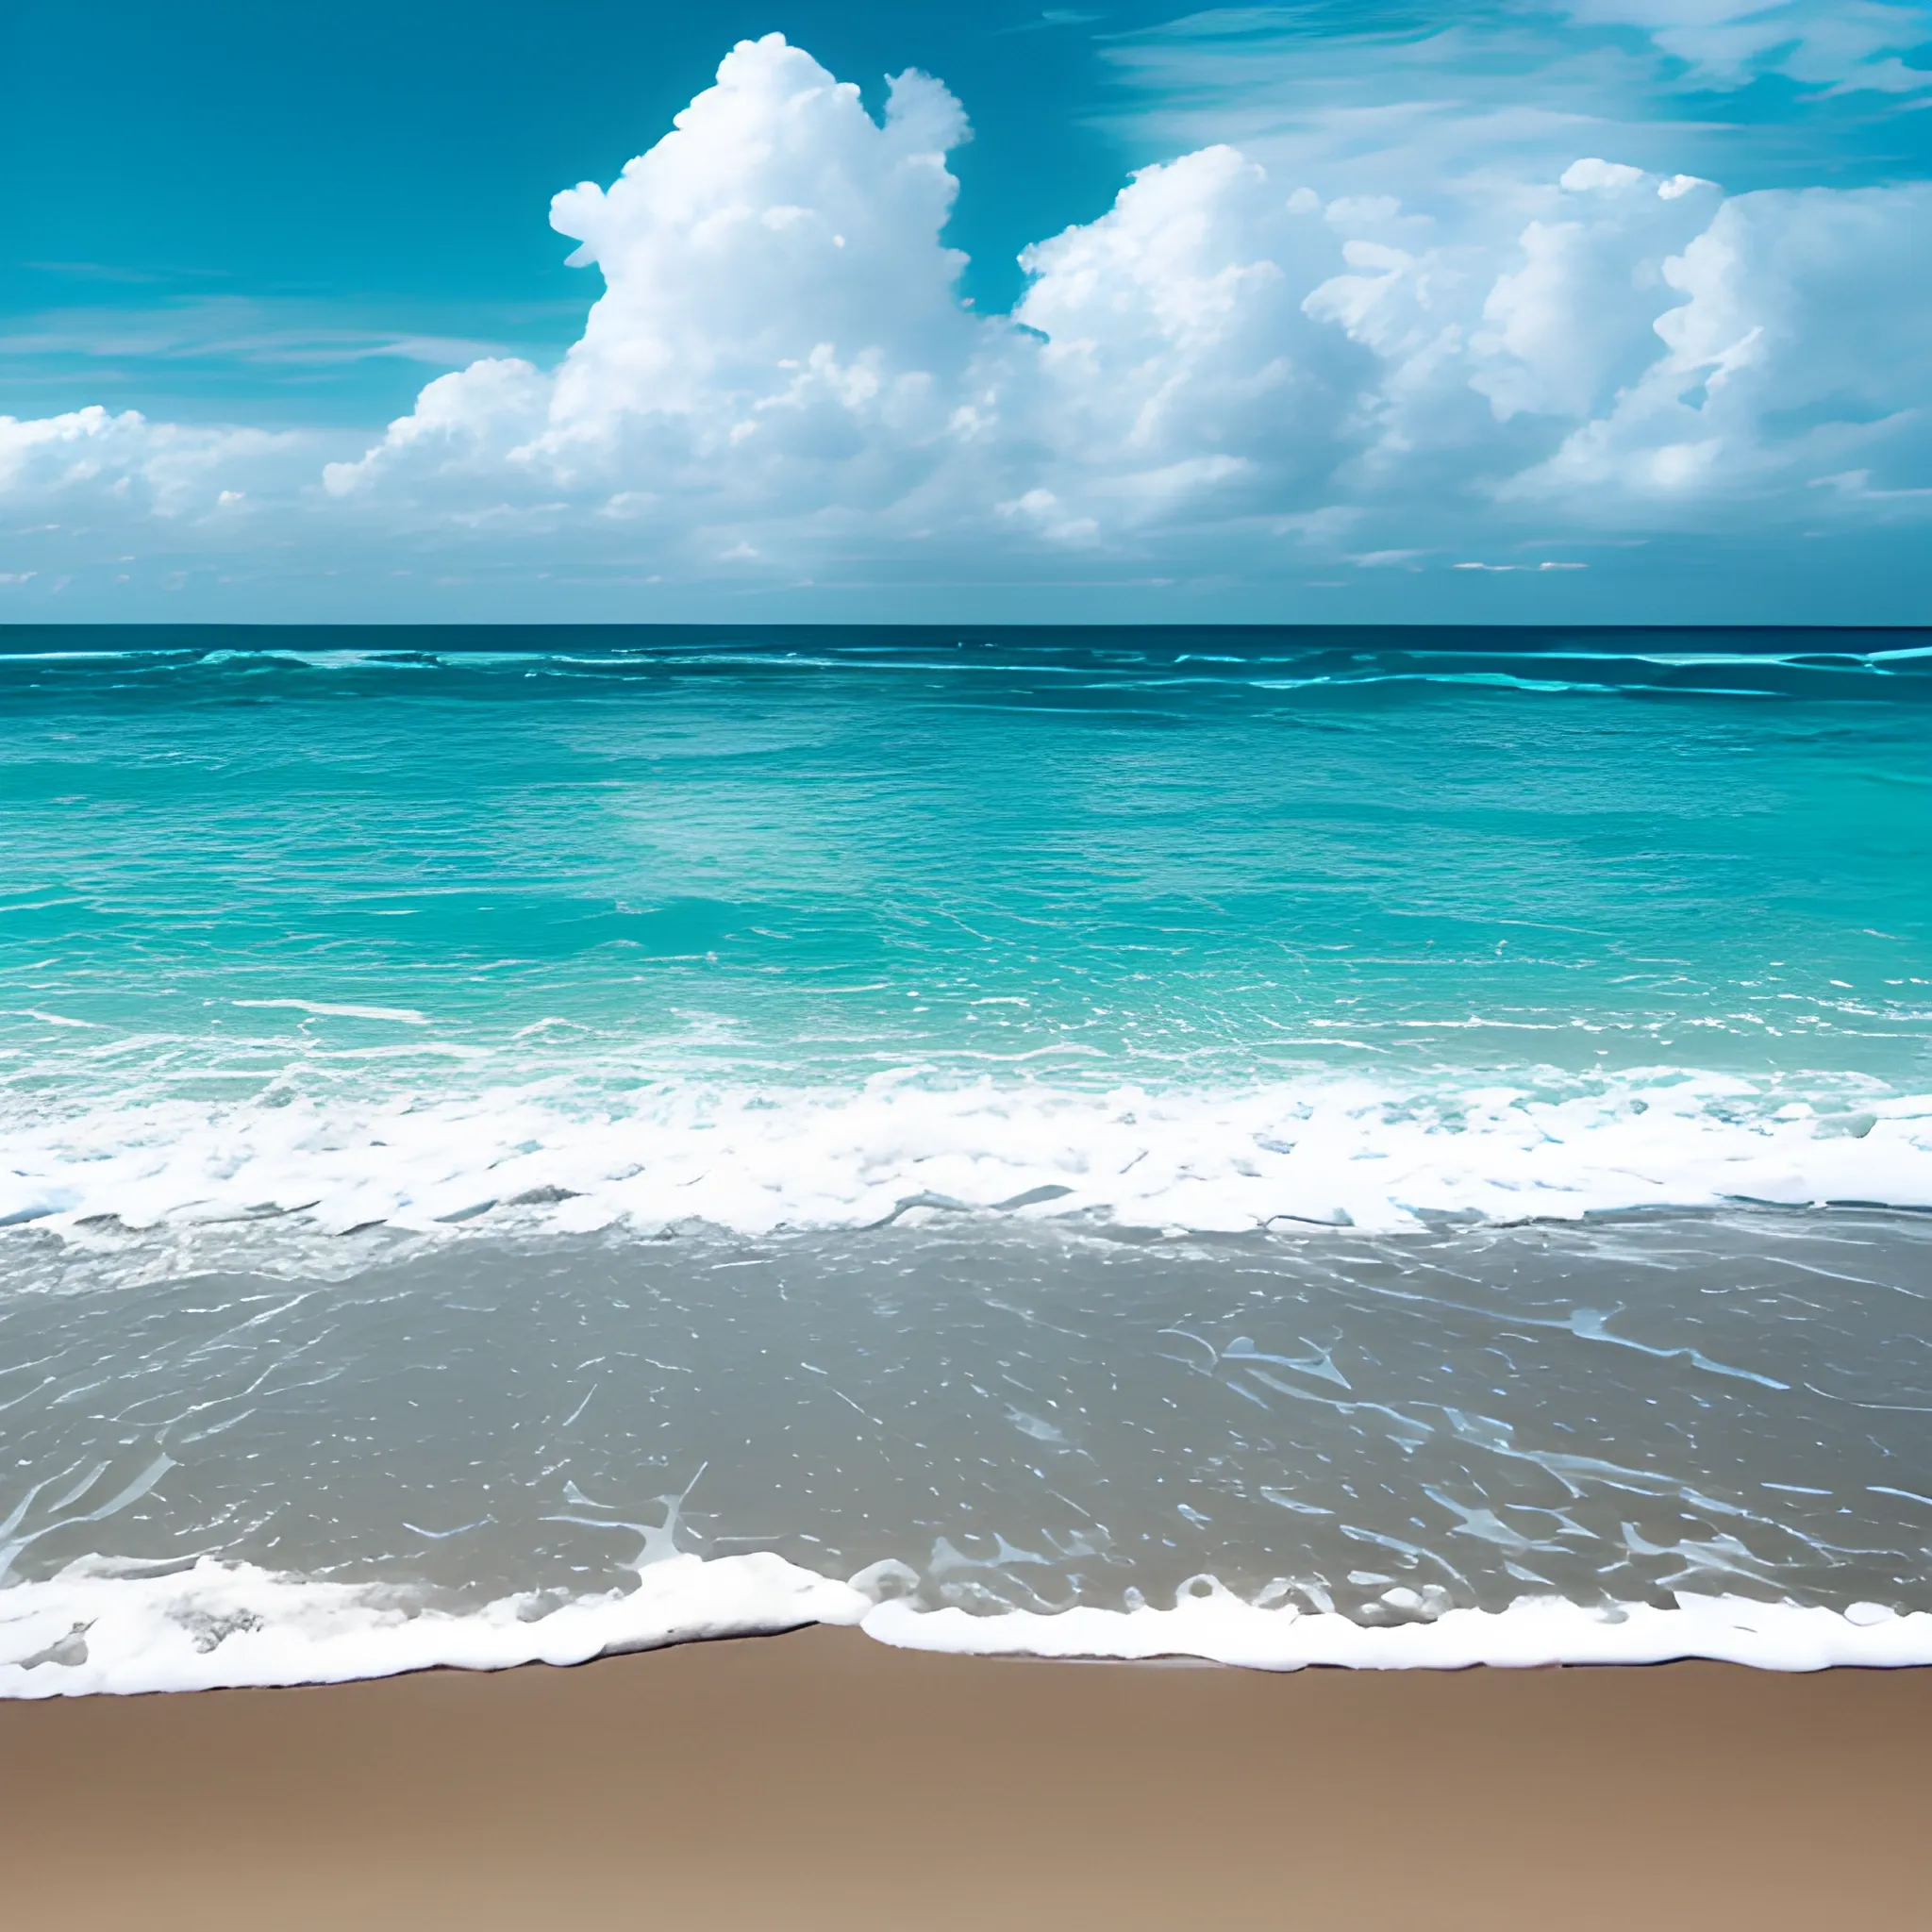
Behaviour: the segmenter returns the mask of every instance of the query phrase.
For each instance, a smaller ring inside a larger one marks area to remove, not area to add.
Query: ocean
[[[1399,1665],[1726,1657],[1779,1668],[1932,1660],[1932,632],[791,627],[177,628],[7,632],[0,674],[0,1693],[25,1696],[357,1677],[439,1663],[496,1667],[824,1620],[903,1644],[968,1651]]]

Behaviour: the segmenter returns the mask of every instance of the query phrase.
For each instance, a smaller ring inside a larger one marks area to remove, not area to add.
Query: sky
[[[924,7],[841,0],[694,8],[585,0],[560,10],[501,0],[18,0],[0,19],[0,621],[550,621],[1925,623],[1932,591],[1932,7],[1871,0],[1528,0],[1259,6]]]

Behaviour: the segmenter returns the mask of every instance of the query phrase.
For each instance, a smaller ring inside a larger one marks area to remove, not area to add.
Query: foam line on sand
[[[1591,1608],[1550,1598],[1524,1598],[1501,1612],[1461,1608],[1422,1617],[1398,1590],[1384,1607],[1396,1621],[1376,1628],[1339,1615],[1248,1603],[1205,1576],[1182,1586],[1173,1607],[974,1615],[884,1597],[901,1566],[882,1563],[846,1582],[818,1575],[768,1552],[708,1559],[680,1554],[642,1566],[636,1589],[558,1604],[537,1596],[509,1596],[466,1612],[425,1605],[394,1588],[304,1580],[211,1558],[166,1574],[107,1574],[98,1560],[0,1593],[0,1699],[339,1682],[441,1667],[491,1671],[536,1661],[562,1665],[697,1640],[777,1632],[810,1624],[856,1625],[889,1647],[960,1654],[1133,1659],[1180,1656],[1274,1672],[1330,1664],[1360,1669],[1458,1669],[1475,1665],[1641,1664],[1699,1657],[1794,1673],[1840,1665],[1895,1667],[1932,1663],[1932,1614],[1865,1603],[1836,1609],[1679,1593],[1675,1606]]]

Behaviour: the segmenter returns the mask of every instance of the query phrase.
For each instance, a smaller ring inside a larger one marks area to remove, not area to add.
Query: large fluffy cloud
[[[430,385],[415,409],[358,463],[331,466],[325,483],[341,497],[375,491],[432,508],[500,494],[588,502],[633,520],[678,528],[845,508],[874,512],[904,500],[938,461],[977,329],[954,291],[964,259],[938,243],[958,186],[943,158],[967,133],[960,108],[939,84],[914,72],[894,79],[883,126],[808,56],[776,37],[739,46],[662,142],[629,164],[608,192],[587,182],[554,197],[551,225],[579,243],[571,262],[601,270],[607,289],[559,369],[548,376],[521,361],[486,360]]]
[[[1926,237],[1932,234],[1932,186],[1886,191],[1772,191],[1731,199],[1659,270],[1667,288],[1681,298],[1651,324],[1664,351],[1576,429],[1547,462],[1516,481],[1521,491],[1581,489],[1658,500],[1692,495],[1742,506],[1856,463],[1887,462],[1899,475],[1923,475],[1932,454],[1932,331]]]
[[[975,318],[956,292],[963,259],[940,239],[958,186],[944,157],[967,133],[963,111],[940,84],[914,73],[894,79],[883,125],[810,58],[774,36],[738,47],[670,134],[605,192],[589,183],[556,197],[551,220],[607,281],[583,335],[553,376],[518,362],[485,361],[437,382],[361,462],[331,466],[325,481],[340,497],[380,494],[420,509],[567,501],[673,544],[810,556],[829,542],[1094,545],[1219,501],[1275,506],[1320,476],[1342,426],[1336,375],[1348,351],[1301,311],[1300,217],[1261,170],[1217,147],[1140,175],[1103,218],[1028,250],[1032,285],[1011,318]]]
[[[1165,525],[1378,505],[1457,489],[1471,518],[1511,501],[1587,490],[1593,516],[1646,517],[1658,495],[1728,501],[1823,452],[1836,456],[1907,434],[1927,377],[1925,208],[1922,191],[1768,192],[1727,200],[1712,183],[1582,157],[1555,180],[1493,190],[1480,221],[1412,212],[1391,196],[1320,198],[1222,145],[1140,173],[1107,214],[1026,251],[1031,283],[1010,320],[976,321],[954,292],[960,259],[940,241],[956,187],[943,154],[965,134],[964,115],[937,83],[913,74],[896,80],[883,126],[807,55],[774,37],[738,47],[674,130],[605,192],[590,183],[556,197],[552,220],[608,283],[581,339],[552,377],[521,363],[486,360],[437,382],[365,458],[327,472],[334,492],[384,491],[420,508],[573,502],[677,536],[707,529],[799,545],[834,528],[942,526],[970,540],[1140,545]],[[1877,294],[1886,355],[1850,347],[1833,317],[1851,288]]]
[[[1708,526],[1811,510],[1805,485],[1857,456],[1915,473],[1931,454],[1925,404],[1932,399],[1932,189],[1766,191],[1727,198],[1711,183],[1588,158],[1572,164],[1513,231],[1487,248],[1422,242],[1406,249],[1384,238],[1401,226],[1394,209],[1343,244],[1351,270],[1318,286],[1306,305],[1374,349],[1381,363],[1370,464],[1383,488],[1399,487],[1445,448],[1474,468],[1468,485],[1500,504],[1532,504],[1636,529],[1688,516]]]
[[[556,196],[551,221],[605,282],[580,338],[555,370],[492,358],[440,377],[360,456],[325,465],[303,441],[176,428],[94,410],[37,424],[0,419],[0,503],[193,522],[217,544],[220,509],[265,501],[313,547],[627,561],[685,578],[1006,559],[1019,570],[1075,555],[1099,572],[1219,570],[1259,579],[1311,552],[1437,558],[1534,533],[1755,528],[1794,519],[1897,517],[1922,508],[1932,377],[1932,187],[1775,190],[1728,196],[1713,182],[1587,154],[1416,182],[1413,197],[1387,192],[1386,154],[1356,193],[1333,153],[1298,179],[1292,152],[1263,158],[1217,143],[1136,174],[1107,213],[1026,250],[1027,291],[1009,317],[977,317],[958,296],[961,258],[941,238],[958,187],[945,157],[968,133],[961,107],[927,75],[900,75],[881,123],[810,57],[775,35],[734,48],[709,88],[607,190],[588,182]],[[1770,58],[1713,0],[1695,58]],[[1832,56],[1881,90],[1884,22]],[[1825,59],[1830,34],[1815,24],[1777,58]]]

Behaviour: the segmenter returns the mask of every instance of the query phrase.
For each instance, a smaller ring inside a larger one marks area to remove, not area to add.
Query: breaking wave
[[[1221,1091],[1082,1091],[991,1080],[949,1087],[891,1074],[856,1088],[645,1087],[616,1107],[577,1108],[554,1088],[354,1104],[138,1104],[16,1120],[0,1134],[0,1224],[33,1224],[80,1240],[117,1230],[269,1221],[333,1236],[379,1224],[420,1234],[540,1224],[562,1232],[711,1224],[741,1233],[868,1225],[962,1212],[1067,1216],[1213,1233],[1303,1223],[1394,1231],[1447,1217],[1507,1223],[1641,1208],[1737,1203],[1932,1206],[1932,1095],[1904,1095],[1852,1078],[1806,1101],[1740,1077],[1661,1068],[1615,1079],[1401,1090],[1357,1080],[1310,1080]]]

